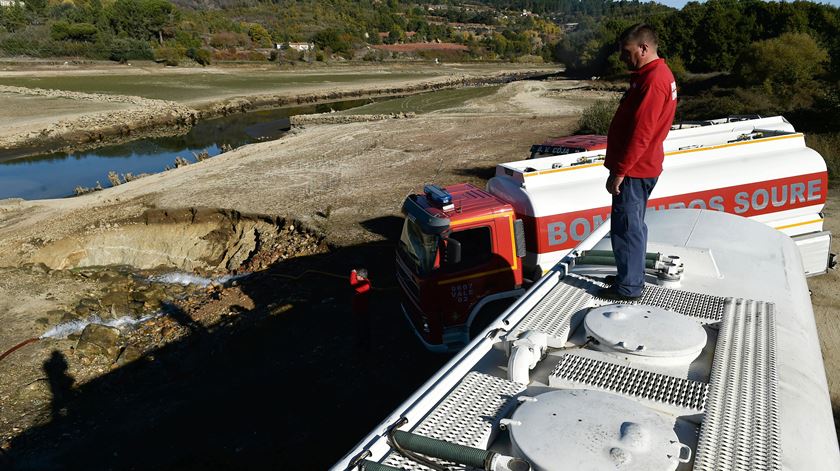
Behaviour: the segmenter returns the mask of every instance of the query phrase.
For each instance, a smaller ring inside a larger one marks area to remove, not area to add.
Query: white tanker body
[[[616,269],[592,253],[610,248],[606,224],[590,235],[332,468],[377,471],[445,469],[673,471],[706,470],[840,470],[840,456],[815,322],[798,248],[789,237],[760,223],[717,211],[684,209],[648,212],[649,250],[660,254],[654,273],[649,274],[642,298],[634,304],[615,304],[595,296],[605,277]]]
[[[792,236],[801,250],[806,275],[822,274],[831,263],[829,251],[830,233],[824,232],[822,211],[828,190],[826,165],[820,154],[806,146],[803,134],[797,133],[782,116],[729,122],[671,130],[664,144],[666,155],[661,176],[650,198],[649,208],[654,210],[684,208],[709,209],[728,212],[755,219]],[[487,187],[489,192],[511,204],[525,226],[527,276],[550,268],[605,220],[609,214],[611,198],[603,187],[609,172],[603,167],[604,150],[499,164]]]

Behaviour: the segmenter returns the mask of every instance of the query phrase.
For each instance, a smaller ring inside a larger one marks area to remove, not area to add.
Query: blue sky
[[[682,8],[689,0],[657,0],[657,2],[673,7],[678,8]],[[814,3],[823,3],[832,5],[836,6],[840,6],[840,0],[825,0],[819,1]]]

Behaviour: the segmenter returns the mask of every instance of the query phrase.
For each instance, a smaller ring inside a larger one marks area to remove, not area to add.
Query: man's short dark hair
[[[637,44],[645,43],[656,48],[658,45],[658,37],[654,29],[650,25],[643,23],[639,23],[630,27],[621,34],[620,39],[620,44],[636,43]]]

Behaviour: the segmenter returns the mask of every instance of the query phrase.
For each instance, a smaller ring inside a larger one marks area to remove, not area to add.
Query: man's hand
[[[615,196],[620,194],[620,186],[624,179],[624,176],[618,176],[610,175],[606,183],[606,191]]]

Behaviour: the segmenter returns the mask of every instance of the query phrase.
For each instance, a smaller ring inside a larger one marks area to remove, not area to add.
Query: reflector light
[[[448,205],[452,203],[452,198],[451,194],[447,191],[435,185],[424,185],[424,193],[429,201],[436,205],[441,206]]]

